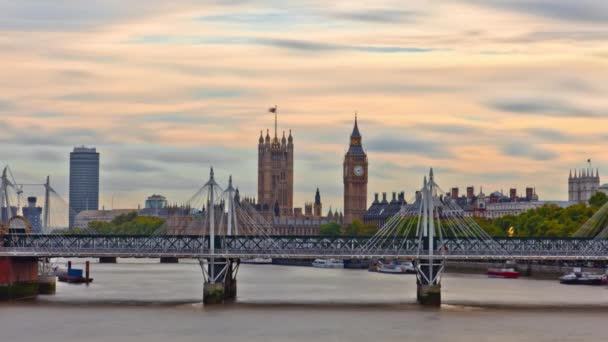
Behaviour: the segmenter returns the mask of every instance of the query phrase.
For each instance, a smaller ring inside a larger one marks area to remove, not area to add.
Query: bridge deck
[[[414,239],[392,239],[374,243],[371,237],[276,236],[269,237],[251,236],[215,236],[215,249],[211,252],[209,236],[187,235],[161,235],[155,236],[133,235],[57,235],[9,234],[2,237],[0,248],[0,256],[67,257],[123,257],[146,258],[174,257],[179,258],[206,258],[213,257],[236,258],[326,258],[349,259],[396,258],[417,258],[421,256],[428,257],[428,251],[419,248],[421,241]],[[585,238],[498,238],[491,241],[461,238],[444,238],[443,241],[437,240],[434,258],[448,260],[608,260],[608,240],[597,240]]]

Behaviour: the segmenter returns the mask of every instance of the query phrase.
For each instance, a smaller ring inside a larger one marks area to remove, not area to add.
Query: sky
[[[48,173],[55,189],[67,198],[69,153],[75,145],[95,146],[101,154],[101,204],[108,208],[134,208],[153,193],[165,194],[170,202],[183,203],[204,183],[212,165],[219,183],[225,184],[230,173],[244,195],[257,194],[257,142],[261,131],[274,126],[268,107],[278,105],[280,133],[292,129],[295,146],[295,205],[313,200],[316,187],[320,188],[325,208],[342,209],[342,163],[356,111],[369,163],[369,199],[376,192],[404,191],[410,199],[430,166],[434,167],[437,182],[442,188],[482,186],[485,193],[500,189],[535,187],[541,199],[566,200],[568,170],[585,167],[588,157],[601,176],[608,173],[605,148],[608,137],[608,2],[591,0],[505,0],[373,1],[356,4],[352,1],[268,1],[252,0],[204,1],[116,0],[94,1],[0,1],[0,164],[9,164],[19,183],[41,183]]]

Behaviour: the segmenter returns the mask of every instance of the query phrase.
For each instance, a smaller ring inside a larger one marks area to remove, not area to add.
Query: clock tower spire
[[[366,154],[362,146],[362,138],[358,126],[358,121],[357,114],[355,114],[355,121],[353,130],[350,137],[350,142],[349,149],[345,156],[343,165],[344,167],[344,224],[349,224],[355,219],[361,220],[367,209],[367,194],[368,172],[368,162]]]

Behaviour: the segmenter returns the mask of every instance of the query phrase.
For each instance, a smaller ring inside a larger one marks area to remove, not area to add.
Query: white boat
[[[272,259],[270,258],[248,258],[246,259],[241,259],[241,263],[244,264],[272,264]]]
[[[416,273],[416,269],[412,262],[406,262],[398,263],[394,261],[389,264],[385,264],[381,262],[378,263],[377,270],[379,273],[400,274],[412,274]]]
[[[333,259],[315,259],[312,264],[313,267],[320,268],[344,268],[344,264],[343,260]]]

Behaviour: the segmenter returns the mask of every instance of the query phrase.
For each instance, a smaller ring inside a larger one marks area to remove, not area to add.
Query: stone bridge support
[[[237,295],[237,275],[240,262],[240,259],[210,258],[208,259],[199,259],[204,278],[203,299],[203,303],[207,305],[220,304],[235,300]]]
[[[417,275],[417,301],[424,306],[432,306],[437,307],[441,305],[441,276],[444,266],[444,262],[439,260],[420,259],[416,261]]]
[[[39,277],[39,262],[37,258],[29,257],[0,257],[0,301],[19,299],[31,298],[35,297],[39,294],[54,294],[55,290],[55,281],[54,277]]]

